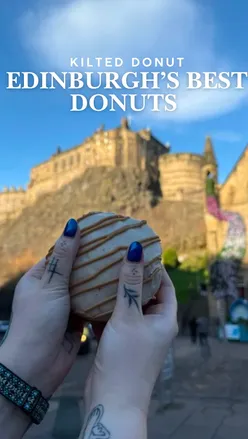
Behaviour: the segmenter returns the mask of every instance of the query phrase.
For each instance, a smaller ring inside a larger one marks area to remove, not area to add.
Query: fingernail
[[[71,237],[71,238],[75,236],[76,234],[78,225],[76,220],[74,219],[70,219],[67,223],[63,233],[65,237]]]
[[[134,242],[130,245],[127,256],[128,261],[133,262],[139,262],[141,261],[143,249],[141,244],[138,242]]]

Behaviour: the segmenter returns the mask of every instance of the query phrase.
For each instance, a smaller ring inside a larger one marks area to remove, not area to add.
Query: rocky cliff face
[[[67,220],[72,217],[78,218],[89,211],[111,211],[147,220],[149,224],[161,238],[163,246],[173,246],[184,251],[192,248],[203,248],[205,244],[205,231],[203,211],[203,207],[194,203],[166,202],[158,198],[155,193],[149,190],[150,184],[146,172],[130,170],[107,168],[93,168],[87,170],[81,177],[61,188],[58,192],[43,196],[32,206],[26,208],[18,218],[2,226],[0,232],[0,262],[1,266],[0,285],[17,273],[27,269],[36,261],[46,255],[47,251],[62,232]]]

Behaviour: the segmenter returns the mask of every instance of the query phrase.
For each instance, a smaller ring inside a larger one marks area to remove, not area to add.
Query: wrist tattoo
[[[128,302],[129,308],[134,304],[137,308],[140,311],[137,299],[139,298],[139,295],[136,291],[129,288],[127,288],[124,284],[124,298],[128,298]]]
[[[104,412],[104,408],[102,404],[98,405],[92,410],[87,419],[85,429],[84,427],[82,438],[80,435],[80,439],[108,439],[112,438],[110,433],[107,429],[101,422]]]
[[[52,278],[53,278],[54,274],[60,275],[60,276],[63,274],[56,271],[58,265],[59,259],[58,259],[54,257],[53,256],[50,262],[49,260],[48,267],[48,273],[51,273],[50,277],[48,281],[48,283],[50,283]]]

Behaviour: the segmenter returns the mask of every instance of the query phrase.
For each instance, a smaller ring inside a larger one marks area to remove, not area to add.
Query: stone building
[[[41,195],[55,191],[84,173],[87,168],[103,166],[110,167],[133,167],[147,171],[152,181],[159,184],[164,199],[172,201],[185,201],[189,200],[198,203],[204,203],[205,172],[209,169],[217,170],[217,166],[213,151],[211,139],[207,138],[203,155],[186,153],[178,154],[171,154],[169,145],[164,145],[156,139],[149,129],[144,129],[137,132],[130,129],[127,119],[123,119],[119,127],[106,131],[102,125],[91,137],[85,139],[83,143],[66,151],[57,150],[50,159],[32,168],[27,190],[11,188],[0,193],[0,222],[18,216],[24,207],[36,201]]]
[[[9,220],[16,218],[20,213],[26,205],[27,201],[27,194],[25,190],[21,188],[17,188],[17,189],[13,187],[9,188],[5,187],[3,191],[0,194],[0,223]]]
[[[237,211],[246,219],[248,215],[248,149],[246,148],[238,161],[222,185],[218,185],[218,167],[211,138],[207,136],[202,154],[182,153],[176,154],[170,153],[170,147],[157,140],[149,129],[144,129],[136,132],[131,129],[126,118],[121,120],[121,126],[106,131],[102,125],[91,137],[85,139],[83,143],[64,152],[59,147],[55,154],[48,160],[34,167],[31,171],[30,181],[27,190],[11,188],[0,193],[0,222],[17,217],[25,207],[35,202],[40,196],[57,190],[85,172],[86,168],[107,167],[118,167],[127,168],[134,167],[142,170],[146,170],[151,180],[160,186],[163,199],[171,201],[190,201],[201,207],[205,206],[205,186],[207,170],[211,172],[215,177],[218,190],[220,203],[223,209]],[[216,220],[205,211],[205,218],[208,250],[210,254],[216,254],[222,246],[226,230],[227,224]]]
[[[206,140],[203,155],[186,153],[168,154],[160,158],[160,182],[164,198],[173,201],[185,201],[190,200],[191,202],[204,203],[205,189],[205,180],[207,171],[212,171],[217,177],[217,163],[212,145],[211,138],[207,136]]]
[[[156,178],[159,178],[158,173],[158,164],[159,156],[168,153],[168,148],[155,139],[149,130],[144,130],[137,132],[132,131],[129,127],[127,119],[123,119],[120,127],[110,130],[105,130],[103,125],[92,136],[86,139],[82,144],[63,152],[59,149],[49,160],[33,168],[31,172],[31,180],[28,186],[27,195],[27,202],[33,202],[43,193],[54,191],[83,173],[87,168],[103,166],[110,167],[132,167],[148,170],[151,174],[154,171]]]
[[[55,154],[48,160],[34,167],[31,171],[30,180],[27,190],[11,188],[7,189],[0,193],[0,222],[16,217],[22,211],[24,207],[36,201],[41,195],[55,191],[61,187],[84,173],[87,168],[103,166],[110,167],[134,167],[147,171],[153,181],[159,181],[159,157],[169,152],[169,148],[157,140],[148,128],[137,132],[130,129],[127,119],[122,119],[120,126],[114,129],[109,130],[105,130],[103,125],[90,137],[85,139],[83,143],[69,150],[63,152],[58,147]]]

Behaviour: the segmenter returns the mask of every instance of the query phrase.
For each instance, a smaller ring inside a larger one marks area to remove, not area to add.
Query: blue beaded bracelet
[[[24,381],[17,376],[2,364],[0,362],[0,394],[17,406],[23,411],[31,418],[32,422],[38,425],[43,419],[49,407],[49,403],[42,395],[40,391],[35,388],[30,386]]]

